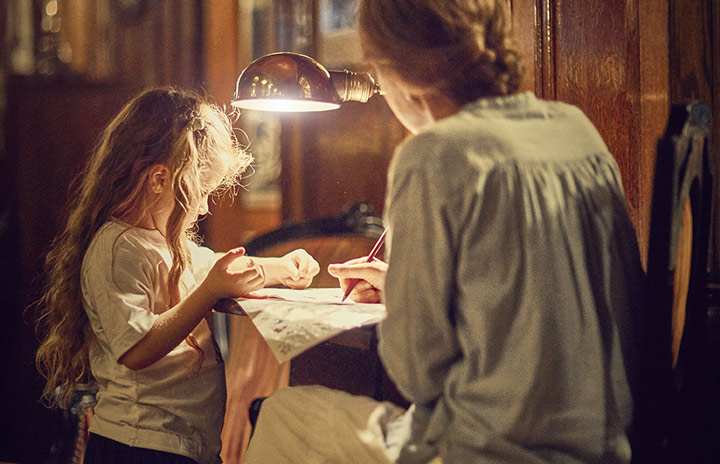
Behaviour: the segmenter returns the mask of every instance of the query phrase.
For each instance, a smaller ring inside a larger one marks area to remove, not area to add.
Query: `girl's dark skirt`
[[[83,464],[126,464],[130,463],[137,464],[198,464],[193,459],[183,456],[171,453],[161,451],[129,446],[108,438],[96,434],[90,433],[84,457]]]

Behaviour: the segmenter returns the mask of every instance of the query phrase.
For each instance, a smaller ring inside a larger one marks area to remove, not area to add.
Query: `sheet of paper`
[[[295,290],[284,288],[266,288],[253,293],[259,298],[239,298],[235,300],[250,318],[268,343],[277,360],[281,363],[326,340],[344,331],[363,326],[377,323],[384,319],[386,312],[385,306],[381,304],[360,304],[347,300],[341,303],[342,291],[338,288],[313,288],[301,290]]]

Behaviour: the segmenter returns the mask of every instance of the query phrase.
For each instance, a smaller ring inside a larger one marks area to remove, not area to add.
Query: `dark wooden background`
[[[52,74],[17,75],[9,64],[14,44],[6,41],[0,49],[0,180],[0,287],[2,291],[2,352],[0,424],[0,461],[32,463],[45,462],[60,417],[37,403],[41,382],[31,361],[37,345],[29,322],[34,314],[23,310],[37,297],[43,256],[65,215],[68,188],[103,125],[132,93],[146,86],[164,84],[202,88],[219,103],[228,103],[238,74],[253,57],[253,16],[256,12],[253,2],[230,0],[174,0],[114,2],[107,0],[60,0],[61,36],[74,50],[71,64],[60,64]],[[543,98],[560,100],[579,106],[597,126],[619,164],[642,254],[646,255],[655,143],[662,132],[671,104],[697,98],[708,104],[716,115],[713,134],[719,140],[720,90],[720,3],[715,0],[511,0],[519,47],[526,58],[527,74],[522,87]],[[336,214],[351,202],[362,201],[372,204],[379,215],[383,209],[386,169],[394,147],[406,134],[380,97],[365,104],[350,103],[336,112],[282,117],[282,206],[248,208],[242,201],[224,202],[212,208],[212,214],[203,224],[206,240],[215,249],[224,250],[285,222]],[[265,51],[290,50],[316,55],[319,37],[316,25],[318,0],[269,0],[262,3],[273,20],[264,34]],[[43,0],[9,0],[0,3],[0,23],[7,27],[15,21],[13,5],[31,3],[37,26],[41,21]],[[44,35],[38,26],[34,36],[39,44]],[[352,68],[363,71],[362,63],[349,63]]]

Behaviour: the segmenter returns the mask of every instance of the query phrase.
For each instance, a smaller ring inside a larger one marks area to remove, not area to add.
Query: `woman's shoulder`
[[[600,136],[580,109],[567,103],[541,100],[528,93],[505,98],[483,99],[468,105],[454,115],[439,121],[407,139],[400,145],[391,165],[391,174],[398,185],[405,179],[420,175],[424,182],[442,184],[447,191],[453,191],[453,187],[463,188],[469,184],[478,185],[484,181],[493,178],[498,182],[514,184],[532,180],[533,176],[544,176],[561,171],[567,173],[600,159],[612,162],[612,158]]]
[[[479,158],[483,158],[485,163],[492,164],[499,160],[498,154],[506,151],[510,135],[497,130],[489,121],[479,122],[476,117],[471,116],[461,111],[460,113],[438,121],[417,134],[407,138],[398,146],[393,161],[397,169],[403,168],[411,170],[421,169],[435,172],[437,174],[456,170],[464,170],[468,164],[474,164]]]

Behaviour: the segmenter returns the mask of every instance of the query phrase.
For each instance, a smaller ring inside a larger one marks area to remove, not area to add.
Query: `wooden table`
[[[377,350],[376,325],[370,325],[343,332],[313,347],[290,360],[289,384],[293,386],[302,385],[321,385],[354,394],[368,396],[380,401],[390,401],[406,408],[409,403],[403,398],[389,378],[380,360]],[[238,315],[237,301],[230,299],[220,301],[216,307],[217,311]]]
[[[368,396],[380,401],[390,401],[405,408],[409,405],[389,378],[381,362],[377,352],[376,326],[368,326],[344,332],[302,353],[291,360],[290,375],[290,385],[322,385],[354,394]]]

